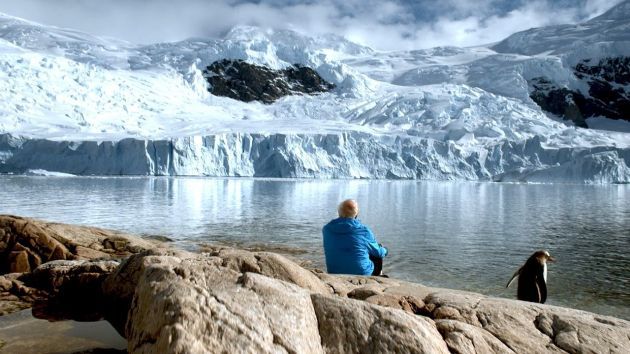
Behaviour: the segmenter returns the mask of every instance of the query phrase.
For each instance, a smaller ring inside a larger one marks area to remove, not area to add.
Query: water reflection
[[[65,321],[52,322],[31,317],[31,309],[18,312],[0,317],[0,353],[15,354],[59,354],[103,352],[112,353],[121,353],[126,352],[127,341],[121,337],[107,321],[87,322]]]
[[[437,286],[471,290],[498,296],[514,297],[515,289],[504,290],[504,285],[516,268],[536,249],[547,248],[560,260],[549,268],[550,303],[571,306],[630,319],[630,255],[626,254],[630,244],[630,186],[541,185],[397,181],[266,180],[254,179],[178,178],[53,178],[0,176],[0,212],[37,217],[64,222],[101,226],[136,233],[168,236],[188,248],[203,242],[259,246],[264,244],[281,249],[288,246],[302,249],[315,266],[323,267],[323,253],[321,249],[321,227],[336,215],[336,203],[346,198],[359,199],[360,218],[373,229],[379,240],[391,249],[386,269],[392,276]]]

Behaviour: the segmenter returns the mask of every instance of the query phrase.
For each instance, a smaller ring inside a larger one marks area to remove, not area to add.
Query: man
[[[359,209],[356,201],[350,199],[342,202],[338,208],[339,218],[333,220],[323,227],[323,239],[327,270],[330,274],[382,275],[382,260],[388,253],[386,248],[377,243],[371,230],[357,219]]]

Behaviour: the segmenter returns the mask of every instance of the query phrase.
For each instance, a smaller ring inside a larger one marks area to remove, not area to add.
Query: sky
[[[45,24],[77,29],[96,35],[113,37],[141,44],[182,40],[191,37],[206,37],[219,38],[236,25],[253,25],[265,28],[288,29],[311,35],[331,33],[342,35],[355,42],[380,50],[406,50],[445,46],[471,46],[496,42],[514,33],[528,28],[585,21],[604,12],[622,0],[445,0],[437,1],[415,0],[223,0],[0,0],[0,12]]]

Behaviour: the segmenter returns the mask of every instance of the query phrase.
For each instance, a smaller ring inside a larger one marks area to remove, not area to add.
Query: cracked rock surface
[[[94,287],[100,287],[100,283],[104,277],[117,267],[118,263],[113,261],[141,251],[158,247],[160,243],[115,231],[91,227],[71,225],[9,215],[0,215],[0,316],[27,308],[37,301],[59,293],[71,293],[66,288],[78,287],[91,294]],[[103,261],[94,263],[84,263],[94,259]]]
[[[143,263],[136,287],[125,329],[130,352],[210,352],[367,353],[623,353],[630,345],[630,323],[620,319],[564,308],[489,297],[474,293],[426,287],[393,279],[355,276],[336,276],[308,271],[282,256],[234,249],[219,249],[208,254],[150,255],[139,254],[131,257],[127,263]]]
[[[253,252],[231,248],[213,247],[201,255],[169,248],[147,249],[120,262],[112,259],[90,260],[62,260],[45,263],[26,276],[13,273],[0,277],[0,290],[10,289],[16,293],[29,291],[23,282],[38,286],[29,296],[37,296],[40,291],[50,295],[42,297],[42,306],[35,308],[43,318],[89,320],[105,318],[128,340],[128,351],[132,353],[481,353],[627,353],[630,346],[630,322],[616,318],[565,308],[490,297],[470,292],[433,288],[389,278],[331,275],[306,269],[289,259],[271,252]]]

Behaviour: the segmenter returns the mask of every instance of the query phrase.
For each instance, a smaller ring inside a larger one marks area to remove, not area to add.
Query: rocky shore
[[[52,320],[71,319],[86,321],[107,319],[128,342],[127,350],[132,353],[204,353],[208,352],[283,353],[562,353],[626,353],[630,345],[630,322],[619,319],[571,309],[490,297],[474,293],[434,288],[387,278],[351,276],[335,276],[305,268],[279,254],[218,247],[212,247],[199,254],[175,249],[167,245],[108,230],[60,224],[11,216],[0,216],[0,312],[4,314],[31,306],[36,317]]]

